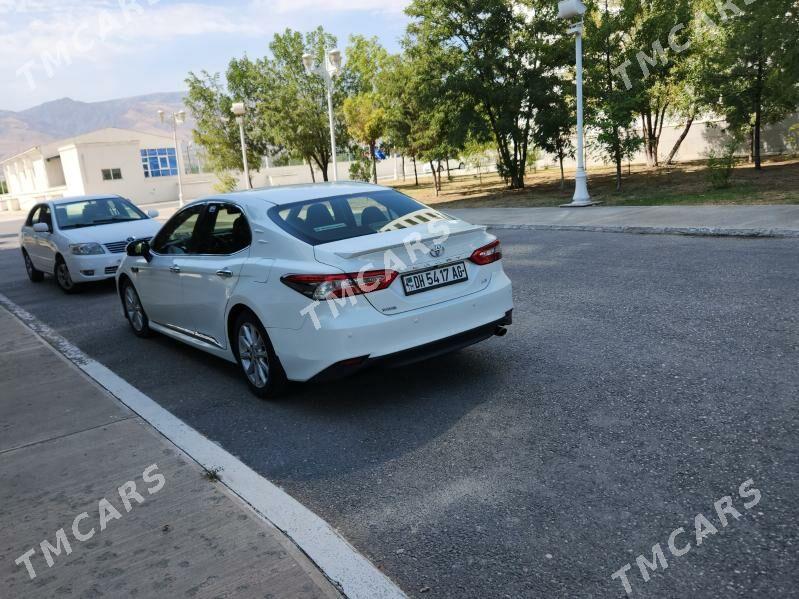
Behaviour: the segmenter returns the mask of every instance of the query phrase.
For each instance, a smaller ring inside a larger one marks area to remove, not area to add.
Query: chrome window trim
[[[178,256],[193,257],[233,257],[251,248],[252,246],[253,230],[249,219],[243,206],[237,202],[215,199],[207,199],[194,202],[183,207],[170,218],[169,221],[185,210],[198,206],[206,206],[210,203],[216,203],[229,204],[235,206],[241,210],[242,214],[247,220],[247,224],[250,229],[251,237],[251,243],[238,251],[230,254],[201,254],[197,253],[175,254],[162,254],[150,248],[151,253],[160,257]]]

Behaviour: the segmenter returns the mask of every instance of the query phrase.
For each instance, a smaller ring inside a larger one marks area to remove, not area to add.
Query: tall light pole
[[[244,118],[246,111],[246,105],[242,102],[237,102],[232,104],[231,110],[234,115],[239,126],[240,136],[240,140],[242,151],[243,166],[244,170],[245,186],[248,189],[252,189],[249,172],[246,141],[244,129]]]
[[[335,77],[340,73],[342,60],[342,54],[338,49],[334,49],[327,52],[325,58],[325,64],[321,65],[317,65],[314,58],[311,54],[303,54],[303,64],[307,74],[315,74],[321,76],[325,82],[327,95],[332,160],[333,174],[333,181],[338,181],[335,129],[333,106],[333,82]]]
[[[594,204],[589,195],[584,162],[583,100],[583,88],[582,39],[583,25],[582,16],[586,10],[586,6],[579,0],[563,0],[558,3],[558,18],[570,20],[580,18],[579,22],[574,23],[566,32],[575,34],[576,46],[576,91],[577,133],[577,147],[576,152],[577,166],[575,178],[575,191],[571,203],[561,205],[565,207],[578,207],[589,206]]]
[[[162,123],[166,122],[166,119],[169,118],[173,129],[173,142],[175,147],[178,179],[179,203],[180,208],[184,205],[184,201],[182,181],[182,175],[181,152],[179,142],[177,136],[177,125],[181,124],[185,122],[185,111],[179,111],[168,115],[162,110],[158,110],[158,114]]]

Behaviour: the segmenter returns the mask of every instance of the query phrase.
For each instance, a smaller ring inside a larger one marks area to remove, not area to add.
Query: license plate
[[[406,295],[411,295],[468,280],[468,276],[464,261],[443,266],[430,268],[425,270],[419,271],[402,276],[402,282],[404,289]]]

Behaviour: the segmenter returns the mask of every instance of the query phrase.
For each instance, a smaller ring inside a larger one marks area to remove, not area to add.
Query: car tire
[[[72,280],[67,264],[61,256],[57,256],[53,275],[59,288],[65,293],[70,294],[76,293],[79,289],[79,285]]]
[[[129,279],[125,278],[121,286],[121,297],[126,318],[128,321],[132,330],[136,336],[143,338],[150,337],[153,333],[149,326],[149,320],[140,300],[139,296],[133,284]]]
[[[27,251],[23,249],[22,252],[23,256],[28,277],[29,277],[30,281],[36,283],[41,282],[44,278],[44,272],[36,269]]]
[[[286,376],[269,338],[263,326],[257,317],[250,310],[245,310],[239,315],[234,324],[231,337],[232,343],[232,348],[243,375],[252,393],[263,399],[274,399],[284,392],[287,382]]]

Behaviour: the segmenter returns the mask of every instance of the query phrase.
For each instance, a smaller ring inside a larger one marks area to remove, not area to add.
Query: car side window
[[[229,255],[240,251],[251,245],[251,234],[248,222],[240,207],[233,204],[208,204],[196,253],[214,255]]]
[[[187,254],[196,253],[196,226],[205,207],[201,204],[187,208],[173,216],[155,237],[151,245],[153,251],[160,254]]]

